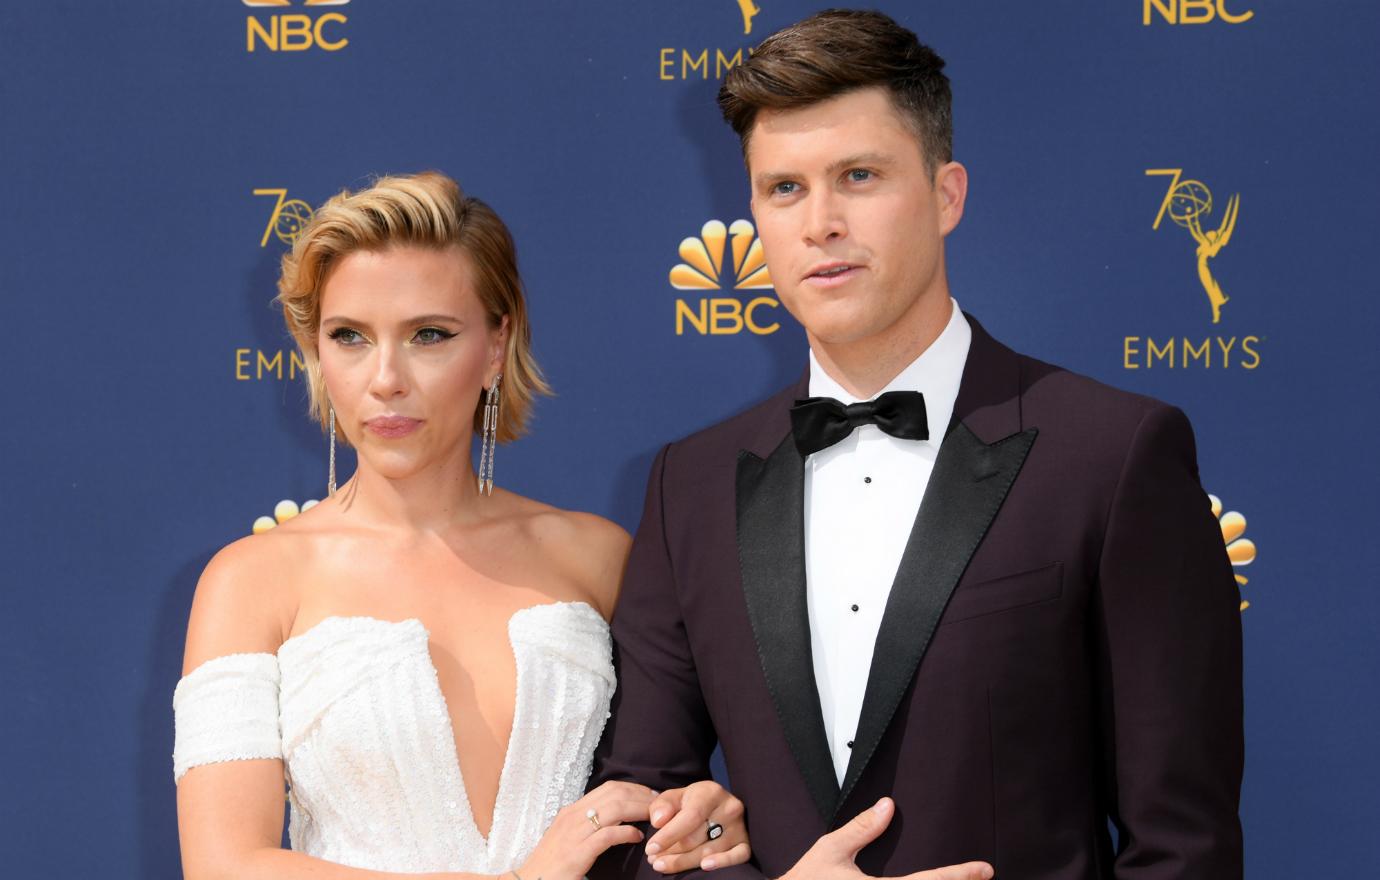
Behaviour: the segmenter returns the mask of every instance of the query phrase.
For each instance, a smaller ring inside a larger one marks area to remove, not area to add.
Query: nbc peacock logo
[[[256,535],[268,531],[310,509],[319,503],[317,500],[309,500],[300,504],[287,498],[275,504],[272,516],[265,515],[259,517],[253,522],[251,532]]]
[[[769,291],[773,288],[761,243],[750,220],[738,219],[727,225],[716,218],[703,224],[699,235],[684,238],[677,249],[682,261],[669,271],[669,282],[675,290],[689,292],[721,292],[727,287],[734,291]],[[779,302],[772,296],[759,295],[744,301],[740,296],[678,296],[675,307],[675,335],[685,335],[687,325],[698,335],[734,335],[746,330],[759,336],[774,333],[781,325],[777,322],[763,323],[759,309],[779,309]]]
[[[1236,511],[1224,511],[1223,503],[1217,496],[1209,494],[1209,498],[1213,515],[1219,522],[1228,557],[1235,572],[1235,579],[1238,587],[1245,587],[1249,580],[1237,570],[1254,562],[1257,556],[1257,549],[1253,540],[1243,537],[1247,524],[1245,516]],[[1243,599],[1240,604],[1240,610],[1244,612],[1251,603]]]

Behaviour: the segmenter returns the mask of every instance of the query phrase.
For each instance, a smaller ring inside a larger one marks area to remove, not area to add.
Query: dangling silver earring
[[[336,417],[333,406],[329,406],[329,447],[328,470],[328,497],[333,495],[337,492],[336,471]]]
[[[500,385],[502,377],[501,372],[495,378],[487,393],[484,410],[481,450],[478,478],[478,490],[480,494],[488,496],[492,494],[494,469],[494,455],[496,448],[496,433],[499,419]]]

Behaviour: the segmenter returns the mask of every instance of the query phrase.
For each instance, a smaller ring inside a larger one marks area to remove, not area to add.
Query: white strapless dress
[[[236,759],[282,758],[289,788],[291,848],[333,862],[381,871],[502,873],[522,865],[560,808],[582,796],[615,687],[609,627],[596,610],[578,601],[523,608],[509,619],[508,630],[517,670],[514,718],[488,838],[479,833],[463,784],[448,710],[428,648],[430,634],[418,619],[390,622],[368,617],[331,617],[284,643],[276,653],[231,654],[205,662],[179,682],[173,696],[176,730],[174,780],[196,765]]]

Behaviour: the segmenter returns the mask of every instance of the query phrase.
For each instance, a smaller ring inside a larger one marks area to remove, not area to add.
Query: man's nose
[[[817,191],[809,196],[805,205],[806,216],[805,220],[804,237],[809,244],[820,245],[842,238],[847,235],[847,226],[842,213],[842,204],[836,195],[826,190]]]

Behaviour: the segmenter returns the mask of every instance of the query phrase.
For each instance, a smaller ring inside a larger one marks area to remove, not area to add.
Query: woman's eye
[[[347,327],[341,327],[330,332],[328,337],[340,344],[348,346],[360,343],[363,339],[362,335],[357,331]]]
[[[417,331],[414,340],[420,344],[425,345],[429,345],[438,343],[454,337],[454,333],[435,327],[426,327]]]

